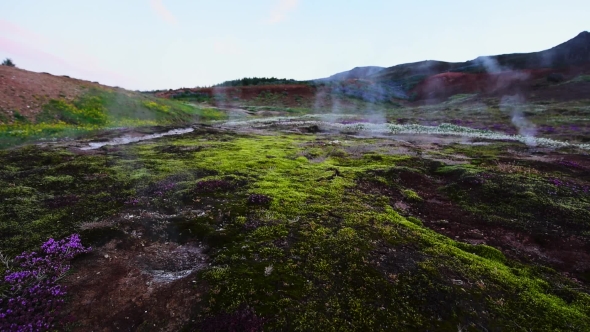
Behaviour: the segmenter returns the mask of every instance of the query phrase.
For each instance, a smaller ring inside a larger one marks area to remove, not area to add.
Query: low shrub
[[[1,64],[3,66],[16,67],[14,63],[10,58],[6,58]]]

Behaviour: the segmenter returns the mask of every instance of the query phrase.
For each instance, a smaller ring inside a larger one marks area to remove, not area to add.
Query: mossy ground
[[[200,241],[207,245],[210,267],[190,277],[207,292],[186,325],[185,330],[208,330],[209,318],[251,307],[259,317],[264,317],[264,330],[323,331],[456,331],[459,327],[466,331],[590,331],[590,299],[585,281],[575,282],[554,269],[508,256],[493,246],[467,244],[435,231],[425,210],[432,195],[445,195],[458,209],[482,217],[482,221],[542,234],[556,227],[563,233],[588,241],[588,195],[552,184],[553,177],[587,186],[589,179],[552,166],[551,171],[525,172],[540,166],[523,161],[520,168],[499,168],[497,163],[508,150],[519,146],[451,146],[437,153],[472,155],[469,164],[453,166],[414,156],[376,149],[363,151],[357,147],[379,143],[380,139],[349,139],[341,136],[341,145],[334,146],[330,141],[339,138],[278,133],[251,135],[211,130],[198,130],[192,133],[133,145],[104,148],[93,154],[78,154],[62,148],[26,147],[0,152],[0,251],[12,256],[24,250],[33,249],[49,237],[58,238],[79,230],[84,223],[103,221],[116,214],[150,211],[170,216],[166,239],[154,237],[151,241]],[[126,237],[116,223],[104,228],[94,228],[82,232],[85,244],[99,247],[111,238]],[[407,213],[392,204],[399,199],[424,215]],[[255,194],[270,198],[269,203],[255,204],[248,199]],[[158,322],[142,317],[144,330]],[[541,210],[549,213],[547,219],[540,219]],[[196,214],[182,214],[186,211],[203,211]],[[103,316],[105,326],[111,322]]]

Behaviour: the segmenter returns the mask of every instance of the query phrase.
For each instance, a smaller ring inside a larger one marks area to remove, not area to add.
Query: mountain
[[[424,61],[398,65],[386,68],[366,78],[379,81],[404,80],[417,75],[424,76],[428,76],[446,72],[486,73],[494,73],[502,71],[549,68],[562,68],[572,66],[578,66],[590,63],[590,32],[582,32],[572,39],[553,48],[543,51],[531,53],[520,53],[490,56],[481,56],[473,60],[457,63],[438,61]]]
[[[335,81],[353,79],[364,79],[376,74],[386,68],[375,66],[368,66],[364,67],[356,67],[351,70],[338,73],[331,76],[327,78],[316,80],[317,81]]]
[[[367,96],[366,87],[361,94],[355,89],[355,85],[346,81],[362,79],[372,82],[372,89],[380,89],[380,101],[395,99],[444,99],[455,94],[466,93],[481,93],[491,95],[499,95],[518,92],[535,94],[530,91],[545,87],[547,81],[554,83],[570,80],[577,84],[559,88],[564,93],[553,91],[550,94],[566,98],[578,98],[588,96],[587,78],[574,80],[582,74],[590,74],[590,33],[585,30],[570,40],[547,50],[529,53],[520,53],[489,56],[482,56],[466,62],[449,62],[430,60],[402,64],[386,68],[376,67],[357,67],[350,71],[339,73],[317,81],[321,82],[338,83],[337,91],[353,96]],[[381,87],[386,87],[391,93],[383,95]],[[572,95],[573,90],[578,91]]]
[[[430,101],[437,102],[458,94],[478,94],[482,96],[501,97],[505,95],[522,94],[524,98],[566,100],[589,98],[590,84],[590,54],[590,32],[582,32],[572,39],[545,51],[487,56],[482,56],[466,62],[449,62],[430,60],[402,64],[386,68],[375,66],[356,67],[348,71],[341,72],[328,77],[294,84],[250,86],[241,85],[229,87],[177,89],[157,92],[156,96],[165,98],[203,102],[207,101],[225,105],[254,100],[258,103],[267,103],[295,107],[321,100],[316,96],[341,95],[370,102]]]

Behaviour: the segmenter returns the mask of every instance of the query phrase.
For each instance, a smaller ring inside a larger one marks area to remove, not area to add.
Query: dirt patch
[[[109,240],[106,244],[94,248],[93,253],[73,263],[74,272],[66,278],[65,282],[72,297],[65,312],[75,321],[73,331],[176,331],[191,322],[190,318],[199,304],[204,289],[199,289],[195,280],[196,272],[208,266],[205,246],[194,241],[182,244],[174,242],[166,242],[167,220],[171,217],[157,213],[142,212],[121,214],[102,223],[98,222],[82,226],[86,231],[103,232]],[[104,229],[113,226],[117,226],[116,236]]]

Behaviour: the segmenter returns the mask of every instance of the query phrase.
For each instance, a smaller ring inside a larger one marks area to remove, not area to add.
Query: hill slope
[[[165,125],[177,125],[200,120],[223,118],[223,113],[216,110],[200,108],[176,101],[162,99],[118,88],[104,86],[97,83],[42,73],[36,73],[16,68],[0,66],[0,148],[29,140],[40,138],[69,136],[110,127],[127,127]]]
[[[590,32],[582,32],[572,39],[550,49],[539,52],[484,56],[465,62],[448,62],[431,60],[402,64],[378,70],[373,73],[367,69],[380,67],[366,67],[356,68],[348,72],[338,73],[329,78],[316,81],[335,83],[346,86],[336,89],[354,96],[367,96],[366,92],[359,92],[354,81],[360,79],[369,81],[382,87],[373,86],[373,89],[391,91],[381,101],[389,99],[434,100],[443,100],[455,94],[472,93],[480,93],[490,96],[501,96],[505,94],[523,93],[528,98],[542,98],[549,95],[551,99],[566,100],[585,98],[590,88],[584,75],[590,74]],[[573,83],[566,86],[554,85],[566,81]],[[367,85],[362,83],[364,91]]]
[[[457,63],[438,61],[424,61],[394,66],[386,68],[368,78],[379,81],[402,80],[417,75],[433,75],[445,72],[488,73],[496,73],[502,71],[548,68],[562,68],[574,66],[579,66],[590,63],[590,32],[582,32],[572,39],[548,50],[531,53],[510,54],[491,56],[481,56],[473,60]]]
[[[316,80],[319,81],[333,81],[353,79],[364,79],[376,74],[386,68],[375,66],[368,66],[364,67],[356,67],[351,70],[338,73],[331,76],[327,78]]]

